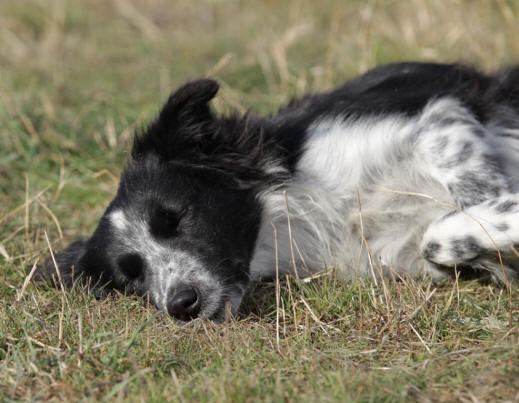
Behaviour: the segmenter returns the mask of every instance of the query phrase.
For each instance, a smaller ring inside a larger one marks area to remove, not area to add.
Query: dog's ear
[[[200,79],[195,81],[189,82],[184,85],[171,94],[168,100],[160,113],[159,122],[165,126],[169,126],[177,124],[189,124],[191,119],[202,119],[211,117],[210,110],[208,104],[215,96],[218,91],[219,87],[218,83],[211,79]]]
[[[68,247],[54,255],[54,261],[50,256],[43,265],[38,266],[32,277],[32,281],[47,281],[54,285],[58,285],[61,280],[65,286],[71,286],[76,278],[80,276],[78,269],[78,264],[79,260],[86,250],[87,241],[82,240],[78,240],[69,245]]]
[[[219,88],[218,83],[210,79],[201,79],[187,83],[176,90],[169,98],[156,119],[145,132],[135,137],[132,152],[132,157],[137,158],[149,152],[157,154],[168,160],[184,155],[189,151],[203,143],[207,144],[207,135],[213,131],[211,129],[215,119],[209,107],[209,101],[214,98]]]

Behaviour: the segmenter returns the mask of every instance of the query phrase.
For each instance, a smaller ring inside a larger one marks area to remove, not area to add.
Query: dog
[[[67,286],[78,280],[94,289],[123,290],[145,296],[157,307],[183,323],[197,318],[222,321],[229,307],[236,314],[243,296],[251,282],[287,273],[304,278],[332,265],[342,278],[418,275],[425,274],[437,282],[455,272],[482,276],[498,284],[507,284],[519,275],[519,128],[519,66],[487,75],[460,64],[399,63],[378,67],[330,92],[308,95],[285,106],[273,116],[217,116],[209,106],[220,86],[212,79],[193,80],[172,93],[155,120],[135,136],[131,154],[117,192],[90,239],[76,241],[36,270],[34,279],[57,277]]]

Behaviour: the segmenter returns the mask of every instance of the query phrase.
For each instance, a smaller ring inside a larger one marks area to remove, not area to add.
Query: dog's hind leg
[[[457,268],[461,271],[468,266],[474,269],[488,271],[494,280],[501,283],[507,283],[511,278],[519,278],[519,194],[512,195],[508,194],[484,202],[461,211],[452,212],[442,217],[430,225],[424,234],[421,246],[421,252],[425,259],[441,267]]]

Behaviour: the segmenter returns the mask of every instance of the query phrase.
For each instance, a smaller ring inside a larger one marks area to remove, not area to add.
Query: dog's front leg
[[[446,98],[438,101],[426,108],[420,120],[419,128],[414,137],[417,145],[416,162],[419,171],[427,175],[431,175],[448,190],[459,207],[464,208],[479,204],[485,201],[509,194],[510,188],[509,182],[500,164],[500,157],[492,147],[490,139],[493,134],[466,108],[453,99]]]
[[[439,266],[463,269],[466,266],[489,271],[493,278],[500,282],[504,282],[519,275],[519,200],[519,195],[506,195],[486,201],[482,203],[463,210],[450,213],[432,223],[426,231],[423,237],[421,248],[423,256],[429,261]]]

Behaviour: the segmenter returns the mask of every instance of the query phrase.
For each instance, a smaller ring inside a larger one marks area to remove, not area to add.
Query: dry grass
[[[100,301],[75,289],[66,292],[26,283],[26,268],[48,254],[47,234],[51,247],[58,248],[76,237],[88,235],[114,192],[134,128],[151,116],[173,87],[189,78],[207,75],[218,77],[224,87],[214,106],[220,111],[247,110],[271,112],[291,96],[331,87],[376,64],[405,59],[472,62],[487,70],[515,62],[519,52],[519,8],[515,1],[498,0],[402,1],[217,1],[175,1],[27,0],[0,3],[0,279],[0,400],[105,400],[252,401],[315,400],[324,401],[519,401],[519,294],[469,282],[451,282],[437,288],[424,279],[374,285],[369,282],[343,284],[327,276],[304,284],[294,279],[259,286],[248,296],[242,316],[219,327],[208,323],[182,328],[135,297],[116,296]]]

